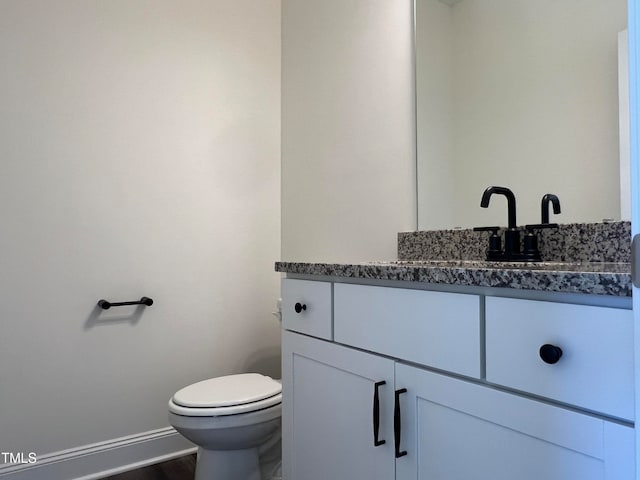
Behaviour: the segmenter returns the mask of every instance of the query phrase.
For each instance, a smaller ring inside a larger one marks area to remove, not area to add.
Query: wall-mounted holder
[[[149,306],[153,305],[153,300],[148,297],[141,297],[140,301],[118,302],[110,302],[106,300],[102,299],[98,301],[97,305],[101,308],[105,310],[115,306],[141,305]]]

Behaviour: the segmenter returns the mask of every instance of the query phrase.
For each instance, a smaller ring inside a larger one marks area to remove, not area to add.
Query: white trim
[[[620,174],[620,220],[631,221],[631,201],[630,142],[629,137],[630,133],[629,118],[629,64],[628,31],[624,30],[618,34],[618,89],[619,111],[619,152]]]
[[[171,427],[159,429],[43,455],[38,455],[36,463],[19,465],[0,465],[0,480],[93,480],[168,460],[196,452],[195,447]]]
[[[638,29],[640,28],[640,13],[638,9],[638,0],[628,0],[628,38],[629,60],[629,116],[630,136],[631,200],[632,236],[637,235],[640,231],[640,124],[639,120],[640,110],[640,103],[638,97],[640,93],[640,82],[639,67],[640,41]],[[639,393],[640,385],[640,289],[634,286],[633,293],[634,335],[635,365],[635,418],[640,420],[640,397]],[[640,428],[635,428],[635,455],[636,471],[634,477],[640,480]]]

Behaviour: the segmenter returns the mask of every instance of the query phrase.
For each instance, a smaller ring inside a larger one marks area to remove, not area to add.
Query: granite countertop
[[[491,262],[484,260],[490,233],[465,229],[399,232],[398,239],[397,261],[357,263],[353,264],[290,262],[276,262],[276,271],[294,274],[382,280],[406,281],[433,284],[505,288],[549,292],[573,293],[622,297],[632,297],[631,267],[631,224],[627,221],[616,222],[563,224],[538,232],[539,250],[544,261],[535,263],[511,262]],[[520,226],[522,237],[526,232]]]
[[[533,263],[491,262],[480,260],[442,260],[431,260],[371,262],[349,264],[337,263],[276,262],[275,271],[296,274],[384,280],[405,281],[438,284],[519,289],[539,291],[630,297],[632,293],[632,283],[629,263],[589,262],[545,262]]]

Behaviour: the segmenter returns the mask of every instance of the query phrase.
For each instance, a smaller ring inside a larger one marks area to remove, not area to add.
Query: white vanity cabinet
[[[479,379],[481,374],[480,296],[474,295],[361,285],[335,283],[334,288],[334,341],[396,358]]]
[[[486,297],[486,379],[490,382],[555,400],[589,410],[630,421],[634,420],[634,385],[633,320],[632,311],[623,309],[506,298]],[[561,355],[558,359],[554,358],[543,361],[539,351],[544,345],[558,349]]]
[[[320,338],[331,340],[333,336],[332,329],[332,284],[327,282],[283,279],[281,288],[282,300],[282,325],[284,329],[290,330]]]
[[[408,455],[396,460],[396,479],[487,480],[617,480],[634,479],[634,443],[633,429],[605,420],[473,383],[402,364],[396,364],[395,388],[406,388],[407,392],[401,396],[402,428],[402,444]]]
[[[388,359],[306,336],[284,331],[282,344],[283,360],[283,411],[282,424],[283,478],[302,480],[352,479],[387,480],[395,478],[393,427],[394,362]],[[377,389],[380,408],[376,415],[380,422],[377,438],[382,445],[374,445],[373,407]]]
[[[583,338],[608,336],[589,322],[590,317],[598,326],[607,320],[621,324],[614,328],[614,343],[628,332],[630,312],[626,310],[500,298],[479,295],[327,282],[309,282],[332,299],[332,311],[316,322],[333,322],[331,338],[320,338],[309,332],[283,331],[283,473],[286,480],[366,479],[439,480],[630,480],[635,478],[633,430],[627,409],[634,390],[625,384],[633,350],[627,338],[616,346],[622,351],[604,362],[606,369],[594,372],[597,377],[607,373],[616,378],[593,379],[589,387],[615,389],[610,395],[582,390],[574,399],[570,379],[583,352],[595,348]],[[538,358],[528,371],[517,359],[517,353],[526,354],[523,345],[501,348],[508,336],[539,342],[564,341],[565,352],[557,365],[547,365]],[[560,325],[554,337],[553,320],[567,320],[566,308],[579,310],[583,331],[567,344],[566,326]],[[538,374],[535,368],[564,367],[569,387],[557,391],[560,380],[521,378]],[[527,331],[519,323],[541,318],[538,337]],[[283,305],[295,305],[300,300],[283,298]],[[287,278],[284,283],[301,281]],[[508,325],[499,328],[500,319]]]

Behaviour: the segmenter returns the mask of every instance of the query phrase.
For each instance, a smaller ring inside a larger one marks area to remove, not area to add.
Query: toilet
[[[261,475],[261,457],[275,446],[279,447],[282,391],[280,382],[267,376],[255,373],[248,373],[213,378],[192,384],[176,392],[169,401],[169,422],[179,433],[198,446],[195,480],[270,480]]]

